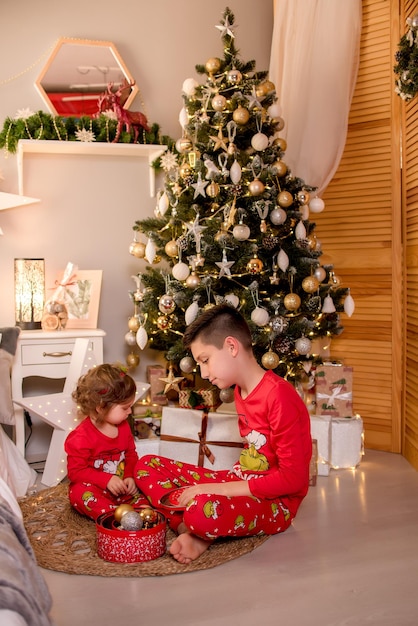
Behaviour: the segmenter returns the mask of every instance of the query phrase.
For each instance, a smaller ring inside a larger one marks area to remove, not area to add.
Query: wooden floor
[[[57,626],[139,624],[153,626],[249,626],[416,626],[418,622],[418,473],[399,455],[367,450],[363,460],[356,470],[332,471],[329,477],[320,477],[303,504],[293,526],[286,533],[272,537],[254,552],[211,570],[159,578],[108,578],[70,575],[42,570],[53,597],[52,617]]]

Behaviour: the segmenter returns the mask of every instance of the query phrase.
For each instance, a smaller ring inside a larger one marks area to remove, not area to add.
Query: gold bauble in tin
[[[283,303],[287,310],[291,311],[295,311],[299,308],[301,303],[301,299],[298,294],[291,292],[284,297]]]
[[[134,507],[130,504],[124,503],[125,504],[120,504],[114,511],[114,517],[116,521],[120,523],[121,519],[122,519],[123,515],[129,512],[134,511]]]

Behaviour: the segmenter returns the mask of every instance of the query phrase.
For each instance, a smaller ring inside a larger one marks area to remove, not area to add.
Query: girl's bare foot
[[[208,549],[212,542],[200,538],[186,531],[179,534],[170,546],[169,550],[173,557],[181,564],[188,564],[196,559]]]

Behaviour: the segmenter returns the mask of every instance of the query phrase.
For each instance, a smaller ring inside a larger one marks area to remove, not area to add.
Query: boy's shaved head
[[[226,337],[231,336],[237,339],[247,351],[252,349],[252,342],[251,333],[247,323],[241,314],[229,304],[222,304],[211,307],[200,314],[187,328],[183,337],[184,347],[189,348],[194,341],[198,339],[203,343],[213,345],[218,349],[222,348]]]

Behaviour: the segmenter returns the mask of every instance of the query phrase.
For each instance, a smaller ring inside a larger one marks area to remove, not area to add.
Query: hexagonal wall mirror
[[[98,100],[101,94],[105,92],[109,83],[113,84],[116,89],[125,81],[132,85],[129,94],[124,103],[124,108],[128,109],[138,91],[137,87],[123,60],[112,42],[64,38],[60,38],[57,43],[35,84],[50,112],[54,115],[79,117],[83,115],[94,116],[98,111]]]

